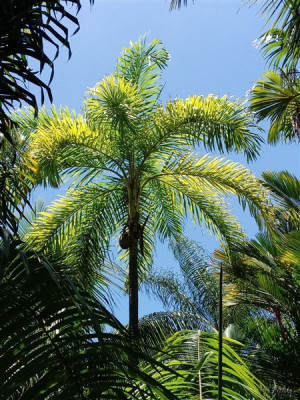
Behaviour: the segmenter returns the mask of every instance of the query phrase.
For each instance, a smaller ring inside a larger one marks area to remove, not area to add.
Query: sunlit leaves
[[[123,48],[121,55],[118,60],[116,68],[116,76],[126,80],[129,83],[137,87],[138,94],[143,100],[142,109],[144,113],[152,111],[156,108],[161,89],[161,85],[160,81],[161,75],[160,71],[166,67],[170,57],[163,45],[162,41],[158,39],[154,39],[147,45],[146,40],[148,35],[144,34],[137,42],[130,42],[130,47]]]
[[[44,248],[49,240],[64,249],[76,247],[76,251],[68,251],[68,259],[77,265],[74,254],[84,254],[82,243],[88,243],[85,234],[92,245],[85,247],[98,254],[97,245],[106,247],[110,240],[116,240],[128,222],[128,212],[134,202],[142,225],[147,220],[140,243],[139,264],[142,270],[146,270],[151,266],[156,235],[162,240],[169,239],[182,232],[185,219],[190,215],[198,223],[202,223],[222,240],[232,243],[239,241],[243,234],[237,220],[231,215],[222,196],[229,194],[237,195],[243,204],[247,203],[259,222],[267,216],[268,203],[265,190],[251,173],[240,165],[189,153],[196,145],[222,152],[235,151],[245,153],[250,160],[258,155],[260,139],[253,131],[256,127],[250,114],[244,110],[243,102],[213,96],[192,96],[185,100],[170,101],[164,108],[159,100],[161,69],[165,67],[169,57],[161,42],[157,39],[146,45],[144,37],[124,49],[118,61],[115,73],[99,82],[95,87],[89,90],[82,116],[65,109],[41,111],[37,125],[32,128],[32,153],[38,162],[40,181],[57,185],[64,176],[71,177],[71,183],[76,189],[47,209],[38,220],[33,230],[32,236],[38,248]],[[30,127],[25,119],[26,130]],[[123,257],[127,258],[127,252],[123,252]],[[97,266],[95,260],[91,265]],[[106,194],[104,188],[111,194]]]
[[[200,96],[192,96],[184,100],[176,100],[168,102],[165,108],[159,109],[155,120],[156,124],[159,128],[158,132],[162,132],[167,140],[168,135],[183,138],[193,145],[197,144],[210,151],[228,152],[232,151],[244,153],[250,161],[255,159],[259,152],[261,139],[259,135],[253,131],[256,127],[252,118],[251,114],[245,111],[244,104],[238,100],[232,101],[225,96],[220,98],[215,95],[210,95],[206,97]]]
[[[183,394],[179,393],[179,398],[187,399],[198,397],[205,399],[217,398],[218,389],[218,339],[217,334],[198,331],[182,331],[175,334],[168,339],[162,353],[157,356],[164,364],[169,365],[179,372],[177,384],[182,384]],[[260,381],[256,379],[232,347],[240,347],[239,343],[231,339],[225,338],[223,346],[223,387],[222,398],[228,400],[233,398],[242,400],[250,398],[258,400],[264,400],[269,399],[267,390]],[[155,378],[162,382],[166,382],[166,374],[162,374],[161,378],[157,372]],[[174,384],[171,380],[170,385],[166,384],[166,386],[172,388]],[[188,380],[189,385],[185,385]],[[182,376],[186,378],[183,381]]]

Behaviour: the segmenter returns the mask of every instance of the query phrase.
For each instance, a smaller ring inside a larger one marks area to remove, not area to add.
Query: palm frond
[[[37,182],[37,169],[38,165],[28,150],[28,138],[16,131],[11,131],[11,136],[14,141],[14,147],[11,146],[9,142],[5,140],[0,148],[0,224],[12,233],[17,234],[19,222],[24,216],[24,211],[26,206],[30,206],[28,199],[31,192]]]
[[[123,223],[126,215],[119,192],[112,186],[94,184],[78,189],[69,189],[66,196],[46,208],[46,210],[40,213],[27,237],[29,238],[32,246],[37,250],[48,253],[52,251],[70,268],[69,273],[79,281],[94,282],[102,277],[100,271],[106,257],[110,240],[110,235],[114,233],[117,227]]]
[[[139,93],[138,86],[127,81],[122,77],[117,77],[112,75],[97,83],[95,87],[90,89],[86,94],[90,96],[85,101],[85,113],[90,124],[96,129],[103,124],[107,125],[107,130],[112,132],[111,135],[111,139],[117,140],[118,136],[116,135],[122,135],[122,130],[126,127],[135,130],[135,125],[140,122],[138,121],[139,115],[143,106],[143,100]]]
[[[268,214],[270,210],[268,198],[268,193],[255,176],[241,164],[224,160],[217,157],[213,158],[208,155],[202,156],[200,159],[191,153],[186,152],[183,156],[170,158],[168,164],[164,166],[161,176],[173,177],[180,181],[185,180],[185,182],[189,181],[189,186],[200,189],[202,187],[212,194],[224,193],[227,194],[232,193],[237,195],[243,206],[248,205],[250,210],[256,218],[258,223],[263,220],[268,221]]]
[[[278,204],[287,210],[289,209],[293,209],[297,212],[299,212],[300,204],[300,182],[298,178],[294,175],[286,171],[282,171],[278,172],[274,171],[266,171],[261,174],[265,184],[268,188]]]
[[[170,10],[176,9],[180,9],[182,6],[183,4],[183,6],[187,6],[188,2],[188,0],[171,0],[170,6]]]
[[[299,41],[300,39],[300,13],[299,2],[296,0],[265,0],[260,10],[263,15],[268,15],[268,21],[272,21],[271,27],[259,38],[258,42],[262,47],[265,56],[269,59],[270,63],[277,67],[281,65],[289,68],[293,68],[297,65],[300,55]],[[252,3],[257,2],[257,0],[251,1]]]
[[[0,280],[1,316],[0,349],[1,378],[0,376],[1,389],[0,398],[4,400],[17,398],[32,399],[45,399],[96,398],[131,399],[130,390],[134,390],[143,398],[166,398],[175,400],[175,396],[162,385],[140,369],[132,367],[128,361],[129,354],[136,354],[144,363],[153,362],[153,368],[159,367],[163,369],[162,365],[143,352],[137,344],[133,346],[126,330],[105,308],[101,303],[89,294],[79,285],[72,282],[59,265],[53,266],[45,259],[25,250],[15,241],[10,241],[9,252],[4,247],[4,242],[0,242],[0,252],[2,256]],[[168,373],[172,375],[169,368]]]
[[[285,141],[298,141],[300,132],[299,113],[300,106],[299,97],[299,79],[294,77],[293,74],[281,72],[281,74],[275,71],[266,71],[261,79],[256,82],[250,94],[250,110],[254,112],[259,119],[269,119],[271,123],[268,135],[268,142],[272,144],[277,143],[281,138]]]
[[[170,57],[161,40],[157,39],[152,40],[148,45],[146,45],[147,33],[139,38],[139,40],[135,42],[130,41],[130,47],[123,48],[116,67],[116,76],[124,79],[132,85],[137,87],[138,94],[143,98],[143,113],[153,111],[157,103],[161,90],[160,77],[161,79],[161,70],[165,68]]]
[[[102,129],[94,131],[90,129],[85,119],[81,114],[77,116],[75,112],[71,112],[68,108],[58,109],[52,107],[49,113],[45,108],[40,111],[38,120],[32,131],[32,138],[30,150],[33,155],[38,162],[39,168],[40,180],[45,183],[53,186],[57,186],[61,183],[61,179],[59,175],[62,172],[68,173],[74,176],[78,175],[82,180],[90,180],[92,176],[104,170],[118,167],[118,162],[111,156],[112,146],[108,137]]]
[[[260,233],[255,240],[248,241],[238,247],[229,255],[218,251],[216,255],[223,265],[226,272],[226,280],[232,284],[227,286],[224,305],[228,307],[239,309],[240,305],[249,305],[255,308],[245,321],[243,330],[245,334],[246,344],[249,350],[245,354],[246,360],[254,367],[254,371],[264,380],[279,398],[285,398],[284,391],[292,398],[297,397],[296,391],[299,386],[299,376],[298,369],[292,360],[299,359],[299,350],[300,330],[298,305],[300,301],[299,272],[299,231],[293,231],[280,237],[266,233]]]
[[[13,109],[16,103],[23,103],[33,106],[37,115],[37,103],[36,94],[28,88],[29,84],[41,90],[41,99],[43,104],[46,93],[52,101],[52,94],[48,83],[38,76],[37,72],[41,73],[46,65],[51,69],[50,82],[52,81],[54,70],[54,63],[51,58],[49,48],[54,49],[54,60],[58,57],[61,44],[67,48],[70,59],[71,53],[69,38],[70,27],[73,23],[76,33],[79,29],[79,21],[67,6],[75,6],[77,13],[81,7],[81,0],[67,0],[65,5],[60,1],[47,1],[43,2],[35,0],[14,0],[9,3],[3,3],[0,19],[1,30],[0,71],[1,88],[0,109],[0,130],[9,141],[14,143],[8,129],[16,125],[7,112],[9,109]],[[34,60],[37,67],[32,66],[29,60]],[[89,0],[92,5],[94,0]]]
[[[184,388],[187,398],[201,397],[199,398],[216,398],[218,391],[218,338],[217,334],[198,331],[193,331],[184,331],[178,332],[168,339],[162,352],[157,357],[165,363],[171,365],[179,371],[184,371],[186,378],[190,383],[189,387]],[[260,399],[269,399],[268,391],[260,381],[255,378],[233,348],[241,345],[232,339],[223,338],[224,342],[223,347],[223,385],[222,398],[228,400],[233,398],[243,400],[247,398]],[[158,373],[156,378],[159,379]]]
[[[195,222],[205,226],[208,231],[216,235],[219,240],[227,242],[228,244],[237,242],[242,238],[244,234],[240,225],[235,217],[229,212],[228,205],[220,196],[212,195],[211,191],[202,189],[201,192],[195,187],[193,178],[192,180],[184,179],[180,180],[169,177],[164,177],[159,179],[166,185],[173,189],[174,194],[176,197],[178,204],[182,204],[186,216],[190,215]]]
[[[193,330],[197,329],[206,330],[208,325],[204,319],[200,320],[198,315],[191,312],[176,310],[175,311],[155,312],[145,316],[139,319],[139,327],[142,340],[146,347],[152,350],[152,354],[158,349],[162,348],[166,340],[178,332],[184,330]]]
[[[180,141],[184,140],[193,145],[198,145],[203,146],[206,150],[211,151],[217,150],[222,153],[233,151],[245,154],[248,160],[254,160],[259,153],[262,138],[255,132],[258,128],[254,122],[253,117],[250,113],[245,110],[245,104],[239,100],[234,101],[230,101],[227,96],[221,97],[214,95],[210,95],[206,97],[202,96],[192,96],[184,100],[175,100],[167,103],[164,110],[162,107],[157,110],[157,114],[155,122],[157,129],[157,144],[166,141],[171,136]],[[155,147],[154,143],[151,147]]]

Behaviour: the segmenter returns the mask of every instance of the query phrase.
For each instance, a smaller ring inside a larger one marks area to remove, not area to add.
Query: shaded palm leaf
[[[163,366],[141,351],[135,342],[134,348],[125,329],[105,308],[100,302],[90,295],[81,286],[75,285],[59,265],[53,266],[46,260],[31,252],[22,250],[19,243],[1,235],[0,252],[1,261],[0,282],[1,313],[0,352],[1,375],[0,379],[1,389],[0,398],[5,400],[17,398],[32,399],[79,399],[94,398],[125,399],[132,398],[129,392],[133,390],[140,396],[149,398],[175,399],[175,396],[143,371],[131,366],[128,361],[129,354],[135,354],[145,363],[152,362],[163,370]],[[177,376],[173,372],[173,380]],[[171,371],[167,369],[168,373],[172,375]]]
[[[13,122],[7,113],[8,109],[14,108],[15,102],[26,103],[34,107],[37,113],[37,103],[35,95],[26,87],[29,83],[40,88],[43,102],[45,93],[52,99],[49,84],[44,82],[31,67],[28,60],[33,59],[37,61],[40,73],[46,65],[51,68],[50,83],[53,77],[54,65],[44,45],[52,46],[55,51],[54,59],[58,57],[60,44],[68,49],[70,58],[71,52],[69,41],[69,30],[68,23],[75,24],[75,34],[79,29],[79,23],[77,19],[61,1],[19,0],[18,1],[2,2],[1,7],[0,27],[1,25],[0,38],[1,43],[0,50],[1,91],[0,106],[0,129],[6,138],[12,141],[12,137],[9,133],[9,127]],[[75,6],[77,13],[81,7],[81,0],[66,0],[66,5]],[[92,5],[93,0],[89,0]]]
[[[281,72],[281,74],[275,71],[268,71],[263,75],[263,79],[257,81],[250,94],[250,110],[254,111],[259,119],[269,119],[271,124],[268,134],[268,143],[275,144],[281,139],[285,141],[299,141],[300,128],[299,113],[300,108],[299,95],[300,86],[298,76],[294,77],[293,74]]]

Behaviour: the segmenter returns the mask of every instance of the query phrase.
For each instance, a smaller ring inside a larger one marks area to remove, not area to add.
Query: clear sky
[[[63,51],[55,64],[55,76],[52,85],[55,105],[66,105],[79,111],[87,87],[91,87],[104,76],[112,73],[118,56],[123,46],[127,46],[130,40],[137,40],[144,32],[149,32],[149,39],[161,38],[172,58],[163,76],[165,87],[162,97],[163,101],[176,97],[184,98],[192,94],[227,94],[234,97],[244,97],[247,91],[252,87],[254,80],[260,77],[266,66],[261,54],[253,45],[253,41],[262,34],[264,22],[258,14],[258,8],[241,7],[241,1],[231,0],[200,0],[179,11],[169,12],[169,3],[163,0],[95,0],[95,5],[90,9],[87,0],[83,0],[84,6],[79,15],[81,30],[71,39],[72,57],[67,63],[67,53]],[[247,166],[258,175],[264,170],[279,170],[286,169],[300,177],[299,160],[299,148],[295,145],[279,145],[272,147],[265,145],[259,159]],[[187,233],[211,252],[219,243],[204,230],[187,222]],[[176,268],[174,260],[167,249],[167,244],[159,244],[154,266]],[[239,216],[242,225],[250,237],[256,233],[256,227],[248,213],[243,213],[236,202],[232,202],[233,213]],[[140,316],[161,310],[161,304],[141,294],[140,309]],[[128,320],[127,301],[125,297],[120,297],[120,305],[115,315],[125,324]],[[57,191],[50,190],[43,194],[39,189],[33,198],[41,196],[48,202],[62,193],[61,189]],[[244,157],[229,154],[227,157],[245,163]]]

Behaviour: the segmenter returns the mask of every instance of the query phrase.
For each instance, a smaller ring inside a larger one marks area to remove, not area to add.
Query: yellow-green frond
[[[112,139],[117,132],[125,127],[130,127],[133,129],[141,111],[142,107],[142,100],[138,92],[137,85],[127,82],[124,78],[111,75],[97,83],[94,88],[89,89],[87,93],[88,96],[84,103],[85,105],[85,114],[90,124],[97,129],[101,125],[105,124],[108,130],[110,130]]]
[[[250,113],[245,110],[245,103],[238,100],[234,101],[230,101],[227,96],[221,97],[214,95],[205,96],[192,96],[184,100],[176,100],[168,102],[165,108],[158,108],[155,122],[159,136],[167,138],[178,135],[192,145],[201,145],[209,151],[217,150],[224,153],[231,151],[240,152],[245,154],[249,160],[254,160],[259,153],[261,138],[255,131],[257,127],[254,122],[253,117]]]
[[[71,243],[73,238],[91,224],[96,224],[99,231],[99,236],[103,245],[103,251],[107,247],[111,235],[114,231],[119,220],[122,220],[124,210],[122,201],[119,197],[119,192],[117,188],[113,186],[107,186],[99,184],[93,184],[79,189],[69,189],[66,195],[62,197],[51,205],[47,207],[45,211],[41,212],[29,235],[29,238],[37,250],[42,250],[51,244],[55,247],[63,249],[70,240]]]
[[[146,176],[145,183],[149,180],[156,178],[163,180],[168,179],[176,183],[188,182],[190,189],[196,192],[209,192],[209,197],[222,194],[232,194],[237,195],[243,206],[248,204],[250,211],[255,217],[258,223],[262,224],[264,220],[268,224],[271,217],[271,208],[269,204],[268,192],[254,174],[239,163],[229,161],[225,161],[221,158],[213,158],[208,155],[198,158],[193,153],[187,153],[179,157],[170,157],[168,161],[164,164],[163,168],[151,177]]]

